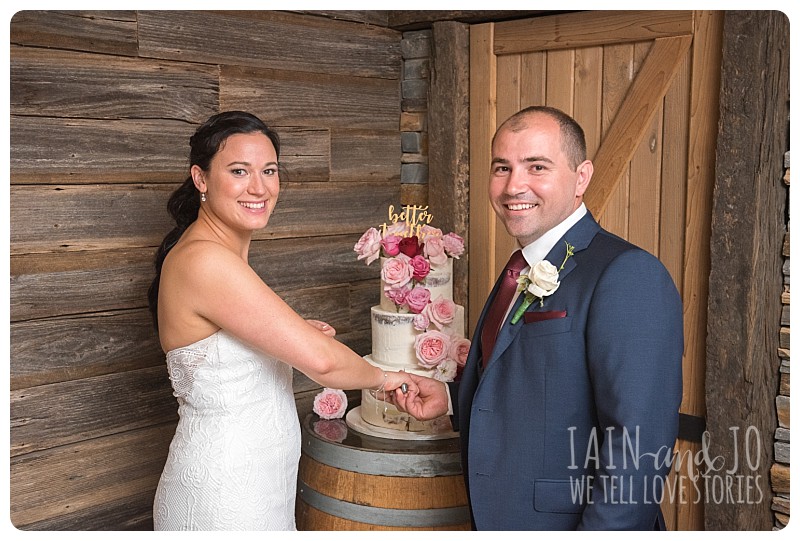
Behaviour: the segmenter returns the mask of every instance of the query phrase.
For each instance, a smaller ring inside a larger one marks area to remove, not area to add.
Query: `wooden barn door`
[[[513,241],[491,210],[487,193],[491,137],[499,123],[528,105],[553,105],[572,115],[585,128],[589,157],[595,162],[595,173],[585,199],[588,208],[605,228],[655,254],[669,270],[683,298],[685,336],[683,414],[696,421],[705,416],[704,389],[707,302],[711,208],[718,106],[722,13],[683,11],[602,12],[578,13],[471,26],[470,73],[470,247],[469,305],[470,329],[474,325],[486,297],[513,247]],[[702,480],[691,482],[697,472],[684,462],[677,474],[673,472],[662,507],[670,529],[695,530],[703,528]],[[700,445],[687,435],[675,448],[686,459],[697,454]]]

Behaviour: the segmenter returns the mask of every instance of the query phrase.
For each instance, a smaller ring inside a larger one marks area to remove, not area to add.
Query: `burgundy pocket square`
[[[553,319],[557,319],[564,318],[568,315],[566,311],[541,311],[539,312],[526,312],[523,314],[524,318],[526,324],[538,322]]]

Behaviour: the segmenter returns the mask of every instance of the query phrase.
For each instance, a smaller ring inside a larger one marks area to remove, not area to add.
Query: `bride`
[[[165,238],[155,257],[156,275],[149,292],[149,302],[179,408],[179,421],[156,493],[153,512],[155,530],[295,530],[294,505],[301,436],[292,387],[292,366],[323,386],[342,389],[370,388],[391,391],[406,382],[413,393],[417,388],[405,373],[388,373],[372,366],[344,345],[333,339],[334,330],[323,322],[301,319],[247,264],[252,233],[266,226],[279,194],[279,137],[274,131],[250,113],[231,111],[212,116],[190,138],[190,176],[172,195],[167,206],[178,225]]]

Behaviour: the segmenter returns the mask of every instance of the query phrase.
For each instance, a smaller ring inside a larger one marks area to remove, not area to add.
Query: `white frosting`
[[[372,359],[381,367],[392,370],[398,370],[415,371],[421,368],[417,360],[414,346],[416,337],[421,333],[414,328],[413,321],[415,313],[402,314],[383,310],[375,305],[371,310],[372,328]],[[457,304],[454,319],[446,332],[460,337],[464,336],[464,307]],[[432,322],[429,329],[437,329]]]

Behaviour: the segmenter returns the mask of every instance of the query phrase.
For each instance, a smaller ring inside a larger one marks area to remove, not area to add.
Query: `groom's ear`
[[[577,166],[576,172],[577,176],[576,191],[575,195],[578,199],[583,196],[590,183],[593,173],[593,164],[590,160],[586,160]]]

